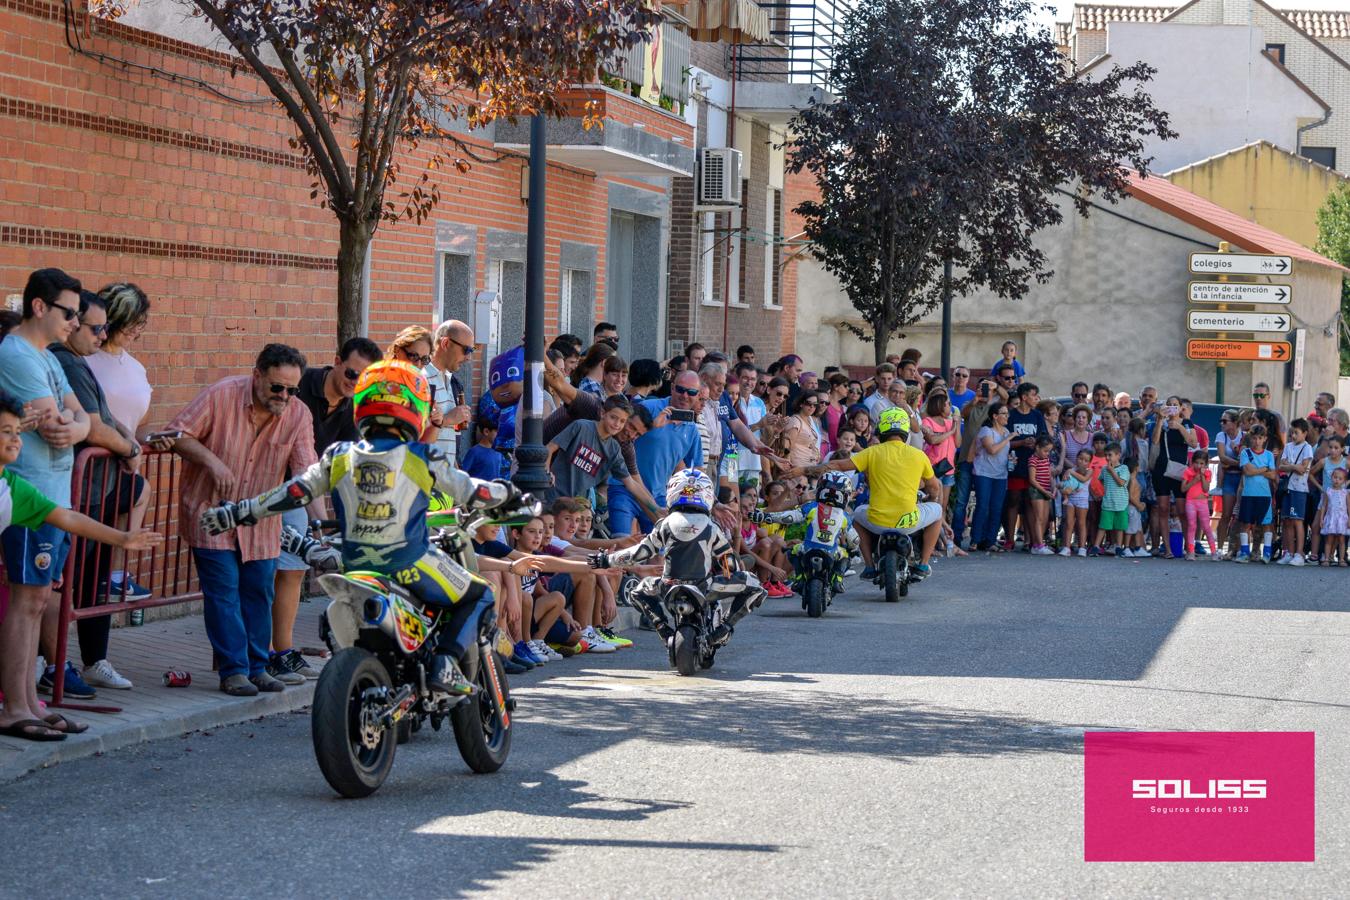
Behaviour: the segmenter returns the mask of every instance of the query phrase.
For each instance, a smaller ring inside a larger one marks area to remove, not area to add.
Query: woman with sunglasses
[[[420,371],[431,365],[434,340],[434,335],[430,330],[422,326],[414,325],[405,328],[397,334],[385,351],[384,359],[408,362]],[[426,443],[436,443],[443,420],[439,402],[433,402],[430,407],[429,426],[420,439]]]
[[[849,382],[846,375],[837,372],[830,375],[827,380],[827,391],[824,405],[821,412],[825,430],[825,456],[833,453],[837,446],[838,429],[843,421],[847,408],[844,402],[849,392]]]
[[[782,431],[789,467],[795,469],[817,465],[821,459],[819,435],[814,420],[821,401],[816,393],[803,391],[791,404],[789,417]],[[791,479],[795,488],[804,485],[804,478]]]

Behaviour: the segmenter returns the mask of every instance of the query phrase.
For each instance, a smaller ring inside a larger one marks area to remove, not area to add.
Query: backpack
[[[1097,467],[1095,472],[1089,484],[1089,489],[1090,497],[1099,500],[1104,499],[1105,487],[1103,479],[1103,474],[1106,467],[1104,461],[1101,466]]]

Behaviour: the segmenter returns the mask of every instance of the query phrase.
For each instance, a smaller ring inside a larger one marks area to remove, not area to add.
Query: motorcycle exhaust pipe
[[[682,615],[691,615],[695,613],[696,609],[694,605],[688,601],[680,601],[677,608]]]

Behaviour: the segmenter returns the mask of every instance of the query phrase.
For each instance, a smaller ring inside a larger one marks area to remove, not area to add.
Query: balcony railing
[[[777,80],[812,84],[828,90],[834,53],[834,46],[839,37],[842,21],[855,4],[857,0],[758,0],[758,5],[768,11],[771,42],[739,44],[732,47],[738,76],[749,80]]]
[[[661,78],[661,94],[679,108],[673,111],[680,112],[689,99],[688,79],[687,74],[690,64],[690,37],[669,21],[664,21],[661,26],[663,60]],[[611,78],[617,78],[630,85],[640,86],[644,80],[644,57],[650,50],[650,44],[643,42],[618,54],[602,66],[603,73]]]

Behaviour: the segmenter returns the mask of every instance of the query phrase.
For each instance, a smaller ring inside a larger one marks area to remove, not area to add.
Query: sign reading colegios
[[[1194,273],[1237,275],[1288,275],[1292,270],[1292,258],[1288,256],[1207,252],[1192,252],[1189,257],[1189,270]]]

